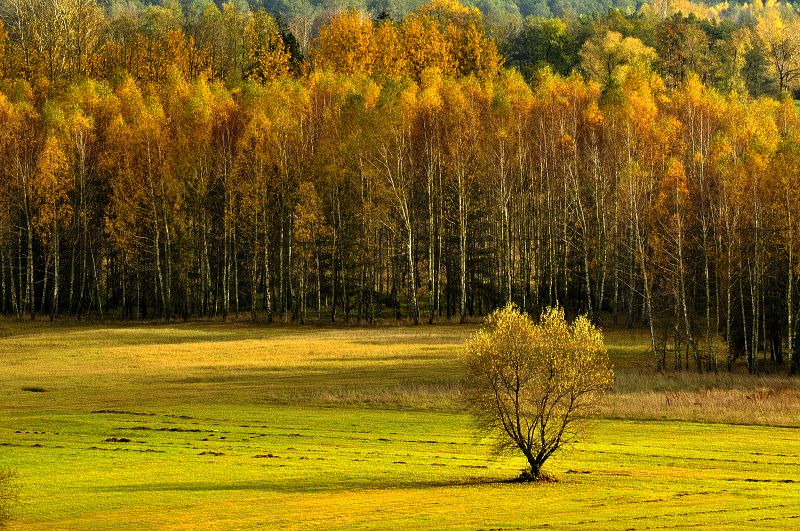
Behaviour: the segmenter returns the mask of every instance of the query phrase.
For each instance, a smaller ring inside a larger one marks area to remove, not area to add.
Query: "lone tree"
[[[579,317],[571,324],[565,321],[563,309],[553,308],[544,311],[538,324],[512,304],[491,313],[483,327],[468,342],[466,348],[467,373],[464,388],[465,398],[481,429],[497,438],[497,452],[522,451],[531,468],[519,478],[532,481],[541,479],[543,463],[560,448],[576,439],[578,429],[604,393],[612,385],[614,377],[601,331],[584,316]]]

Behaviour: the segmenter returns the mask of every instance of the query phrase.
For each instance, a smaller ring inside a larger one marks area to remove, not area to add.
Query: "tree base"
[[[519,476],[512,481],[516,483],[546,482],[555,482],[556,479],[543,473],[540,473],[539,476],[535,476],[528,470],[523,470]]]

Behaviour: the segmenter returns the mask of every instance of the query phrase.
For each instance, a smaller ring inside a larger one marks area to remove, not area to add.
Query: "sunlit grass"
[[[146,327],[75,326],[1,322],[0,331],[0,464],[18,470],[22,499],[13,525],[32,528],[267,527],[559,527],[591,526],[608,528],[698,525],[709,527],[792,527],[800,504],[797,474],[800,457],[800,407],[797,383],[782,377],[755,378],[744,375],[653,374],[646,336],[618,330],[607,334],[618,383],[604,407],[604,414],[584,440],[546,467],[559,481],[537,485],[508,484],[525,464],[518,457],[491,458],[488,444],[475,438],[459,401],[460,346],[475,327],[446,326],[374,329],[265,328],[246,325],[194,324]]]

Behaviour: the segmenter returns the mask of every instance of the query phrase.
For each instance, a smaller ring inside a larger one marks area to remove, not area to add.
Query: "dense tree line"
[[[266,12],[212,7],[196,19],[170,4],[109,14],[90,0],[4,2],[0,50],[5,75],[0,82],[0,312],[18,316],[112,316],[133,319],[248,316],[251,320],[358,321],[393,318],[419,321],[465,320],[511,302],[534,314],[553,304],[619,325],[647,327],[657,366],[717,371],[744,357],[751,372],[760,372],[768,360],[800,369],[797,341],[800,180],[800,120],[790,97],[753,99],[742,85],[719,91],[693,68],[679,76],[665,76],[658,66],[668,59],[638,39],[607,27],[588,38],[578,52],[581,74],[561,75],[546,67],[526,76],[505,67],[479,11],[446,1],[426,5],[399,22],[377,21],[351,10],[332,17],[305,52]]]
[[[754,96],[769,95],[777,97],[785,91],[797,90],[797,78],[800,74],[800,21],[796,9],[787,4],[773,2],[746,4],[727,3],[712,7],[681,0],[645,4],[634,16],[614,9],[601,16],[562,19],[529,17],[502,42],[501,50],[508,58],[508,62],[527,75],[533,75],[544,64],[563,75],[582,70],[582,51],[586,45],[596,44],[610,30],[625,39],[635,39],[653,50],[652,67],[670,88],[685,80],[688,75],[695,74],[706,84],[726,93],[732,90]],[[623,48],[609,57],[612,61],[619,58]]]

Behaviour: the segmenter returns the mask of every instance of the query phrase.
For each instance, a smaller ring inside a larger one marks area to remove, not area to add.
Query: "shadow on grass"
[[[112,346],[178,345],[188,343],[206,342],[210,343],[233,341],[289,339],[316,331],[295,326],[287,325],[257,326],[247,322],[191,321],[187,323],[175,321],[168,322],[158,321],[81,321],[63,320],[52,322],[40,320],[34,321],[13,321],[0,317],[0,340],[11,339],[24,341],[29,340],[40,340],[47,334],[58,335],[60,340],[68,336],[79,337],[83,347],[102,348]]]
[[[376,383],[389,387],[398,383],[407,384],[456,384],[460,379],[462,374],[452,367],[457,367],[456,363],[446,359],[428,358],[411,358],[415,362],[392,365],[383,365],[381,358],[369,359],[370,363],[361,362],[343,366],[322,366],[307,364],[288,367],[273,366],[267,367],[235,367],[227,369],[226,373],[220,374],[211,367],[207,367],[202,373],[190,376],[173,376],[151,377],[150,381],[176,385],[217,384],[246,384],[259,383],[266,390],[273,386],[291,384],[296,388],[312,388],[325,390],[325,385],[347,385],[360,386]]]
[[[400,481],[386,482],[343,481],[332,484],[315,483],[314,477],[310,477],[307,482],[294,480],[281,484],[268,481],[216,482],[162,482],[112,486],[100,486],[92,488],[91,492],[102,493],[184,492],[245,491],[261,491],[291,494],[331,492],[337,492],[349,490],[380,490],[429,489],[486,486],[535,485],[543,482],[520,482],[515,478],[486,478],[468,477],[436,481]]]

